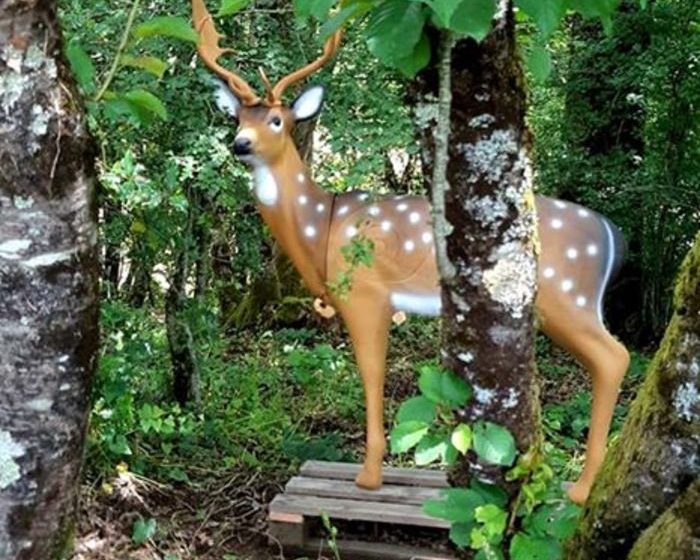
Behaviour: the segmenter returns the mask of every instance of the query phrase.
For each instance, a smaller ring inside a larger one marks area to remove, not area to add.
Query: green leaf
[[[155,519],[151,518],[147,520],[140,518],[134,523],[132,537],[133,543],[139,546],[145,544],[155,533],[157,524]]]
[[[502,536],[505,530],[507,521],[507,513],[496,505],[492,504],[487,504],[476,508],[474,516],[476,521],[480,522],[484,526],[485,532],[489,542],[500,542]]]
[[[447,448],[449,442],[444,438],[436,434],[428,434],[417,445],[415,453],[415,461],[417,466],[424,466],[441,459],[445,455]]]
[[[454,465],[459,455],[458,450],[450,443],[447,448],[445,452],[444,458],[443,460],[444,464],[449,466]]]
[[[125,66],[142,69],[161,79],[168,68],[168,64],[164,61],[156,57],[149,56],[135,57],[128,55],[124,55],[121,59],[121,64]]]
[[[515,4],[531,18],[536,24],[544,36],[547,37],[557,29],[565,13],[567,5],[566,0],[516,0]]]
[[[505,428],[489,422],[479,422],[473,428],[473,439],[474,449],[478,456],[488,463],[505,466],[511,466],[515,459],[517,452],[514,439],[510,432]]]
[[[452,524],[449,534],[449,539],[459,547],[465,548],[470,545],[471,537],[471,532],[474,526],[474,522],[469,522],[465,523],[461,522]]]
[[[194,43],[199,42],[199,37],[188,21],[183,18],[167,16],[160,16],[152,19],[137,26],[133,32],[136,37],[145,38],[155,36],[165,36]]]
[[[167,111],[159,98],[147,91],[138,89],[129,92],[124,95],[124,99],[145,111],[152,113],[164,120],[167,119]]]
[[[321,21],[325,20],[331,8],[336,4],[336,0],[294,0],[294,9],[297,16],[304,18],[313,17],[318,20]]]
[[[443,490],[444,500],[429,500],[424,503],[423,507],[423,511],[428,515],[453,522],[470,523],[474,521],[474,516],[476,508],[484,504],[482,497],[471,489],[455,488]]]
[[[529,534],[538,537],[553,537],[560,541],[562,541],[570,537],[576,529],[581,509],[580,507],[570,502],[565,503],[551,504],[545,504],[537,508],[532,514],[525,517],[523,521],[523,526]]]
[[[418,421],[430,424],[435,420],[437,407],[432,401],[422,396],[417,396],[405,401],[400,407],[397,416],[398,423],[403,423],[409,421]]]
[[[321,40],[325,40],[332,34],[345,25],[348,21],[362,16],[372,9],[372,5],[368,2],[361,2],[359,3],[355,3],[342,9],[333,15],[333,16],[323,23],[319,30],[319,33]]]
[[[464,455],[468,451],[471,446],[472,436],[471,428],[465,424],[460,424],[453,432],[451,438],[451,442],[454,447]]]
[[[433,19],[438,25],[438,27],[445,28],[449,28],[451,19],[461,0],[417,0],[429,6],[434,15]]]
[[[386,0],[371,11],[365,32],[369,50],[383,63],[393,67],[400,63],[405,73],[411,68],[416,48],[423,35],[423,30],[427,17],[427,11],[422,4],[414,2],[407,3],[403,0]]]
[[[556,560],[562,557],[562,550],[557,540],[538,537],[534,537],[526,533],[516,533],[510,544],[510,558],[513,560]]]
[[[105,93],[105,106],[108,113],[113,117],[117,115],[126,115],[131,117],[136,120],[139,124],[146,125],[150,123],[156,116],[164,119],[167,118],[167,113],[161,101],[152,94],[144,90],[134,90],[125,94],[116,94],[112,92]]]
[[[251,0],[222,0],[217,16],[220,17],[232,15],[238,12],[249,5]]]
[[[75,75],[79,85],[85,93],[92,93],[95,89],[94,81],[95,73],[95,68],[90,57],[77,42],[71,41],[66,48],[66,56]]]
[[[470,484],[470,488],[479,494],[485,502],[494,504],[501,508],[505,508],[508,502],[508,496],[505,490],[498,486],[481,481],[475,478],[473,478]]]
[[[391,447],[392,453],[402,453],[409,450],[418,444],[423,437],[427,434],[429,427],[426,423],[417,421],[409,421],[398,425],[391,431]]]
[[[477,41],[481,41],[487,36],[491,29],[496,7],[495,0],[462,0],[457,7],[453,14],[450,24],[451,29],[455,31],[469,36],[473,38]]]
[[[424,33],[423,35],[410,56],[396,61],[394,66],[403,74],[409,78],[413,77],[421,70],[427,66],[430,61],[431,55],[431,50],[430,43],[426,35]]]
[[[542,46],[536,46],[530,50],[527,56],[527,68],[533,76],[536,81],[541,83],[545,81],[551,72],[552,66],[551,56],[548,50]]]
[[[419,387],[424,396],[436,403],[448,405],[455,409],[464,406],[471,396],[472,392],[468,384],[453,373],[433,366],[423,366],[421,370],[419,381]]]

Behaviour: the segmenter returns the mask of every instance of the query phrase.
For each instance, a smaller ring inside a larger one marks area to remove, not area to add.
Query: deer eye
[[[270,119],[268,123],[269,127],[275,132],[279,132],[283,129],[283,124],[281,118],[277,116],[275,116]]]

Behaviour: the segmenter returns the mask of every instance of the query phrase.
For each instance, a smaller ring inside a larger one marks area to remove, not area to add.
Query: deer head
[[[316,117],[322,108],[325,90],[320,86],[311,87],[298,96],[290,106],[285,106],[282,101],[283,95],[288,87],[306,78],[321,68],[333,58],[338,49],[342,34],[340,29],[327,40],[321,56],[313,62],[280,79],[275,86],[271,85],[264,71],[260,69],[261,78],[266,87],[266,95],[262,98],[258,96],[247,82],[235,73],[217,63],[221,56],[232,50],[220,48],[219,43],[222,36],[218,33],[203,0],[192,0],[193,20],[195,28],[199,35],[198,53],[203,62],[221,78],[216,96],[217,105],[239,123],[239,130],[235,138],[233,152],[244,161],[252,164],[261,163],[271,165],[293,145],[292,132],[296,123]]]

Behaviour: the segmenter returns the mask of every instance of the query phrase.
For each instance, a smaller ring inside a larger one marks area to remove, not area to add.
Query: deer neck
[[[291,260],[312,292],[317,295],[325,294],[326,253],[333,197],[317,187],[311,178],[309,171],[294,148],[289,148],[273,165],[258,161],[253,163],[253,188],[260,212],[274,237]]]

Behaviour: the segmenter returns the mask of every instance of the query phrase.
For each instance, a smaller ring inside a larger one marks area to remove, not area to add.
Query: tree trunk
[[[446,214],[448,223],[447,256],[456,273],[453,279],[443,279],[443,353],[445,366],[463,377],[473,386],[475,398],[461,414],[468,421],[487,419],[507,427],[513,434],[521,451],[529,450],[539,434],[539,410],[533,351],[533,305],[536,289],[536,232],[532,188],[528,173],[527,133],[524,121],[526,102],[522,72],[515,44],[513,15],[510,6],[488,37],[480,44],[470,40],[458,41],[452,56],[452,109],[446,199]],[[420,97],[416,112],[421,134],[424,171],[429,176],[433,162],[435,99],[438,76],[426,73],[419,81]],[[498,483],[502,475],[499,469],[488,469],[472,455],[452,472],[454,484],[464,485],[471,472]]]
[[[674,297],[675,312],[640,392],[633,404],[616,446],[610,452],[594,486],[579,528],[569,548],[568,559],[624,558],[642,532],[653,523],[691,485],[700,472],[700,334],[700,234],[681,270]]]
[[[70,545],[77,507],[77,493],[89,408],[89,396],[98,345],[98,261],[94,183],[93,146],[82,117],[79,99],[61,55],[61,40],[53,1],[7,0],[0,6],[0,222],[0,560],[54,560],[62,557]]]
[[[651,527],[644,531],[633,547],[627,560],[647,560],[651,558],[662,558],[666,560],[697,560],[700,556],[700,478],[698,478],[676,501],[664,514],[659,517]]]
[[[195,208],[193,199],[190,195],[189,221],[184,241],[179,248],[169,286],[165,299],[165,321],[171,359],[173,378],[173,394],[178,403],[183,406],[193,401],[198,409],[201,403],[200,396],[199,371],[192,334],[186,314],[190,302],[187,293],[187,282],[190,271],[190,252],[192,248],[189,242],[192,238]]]

